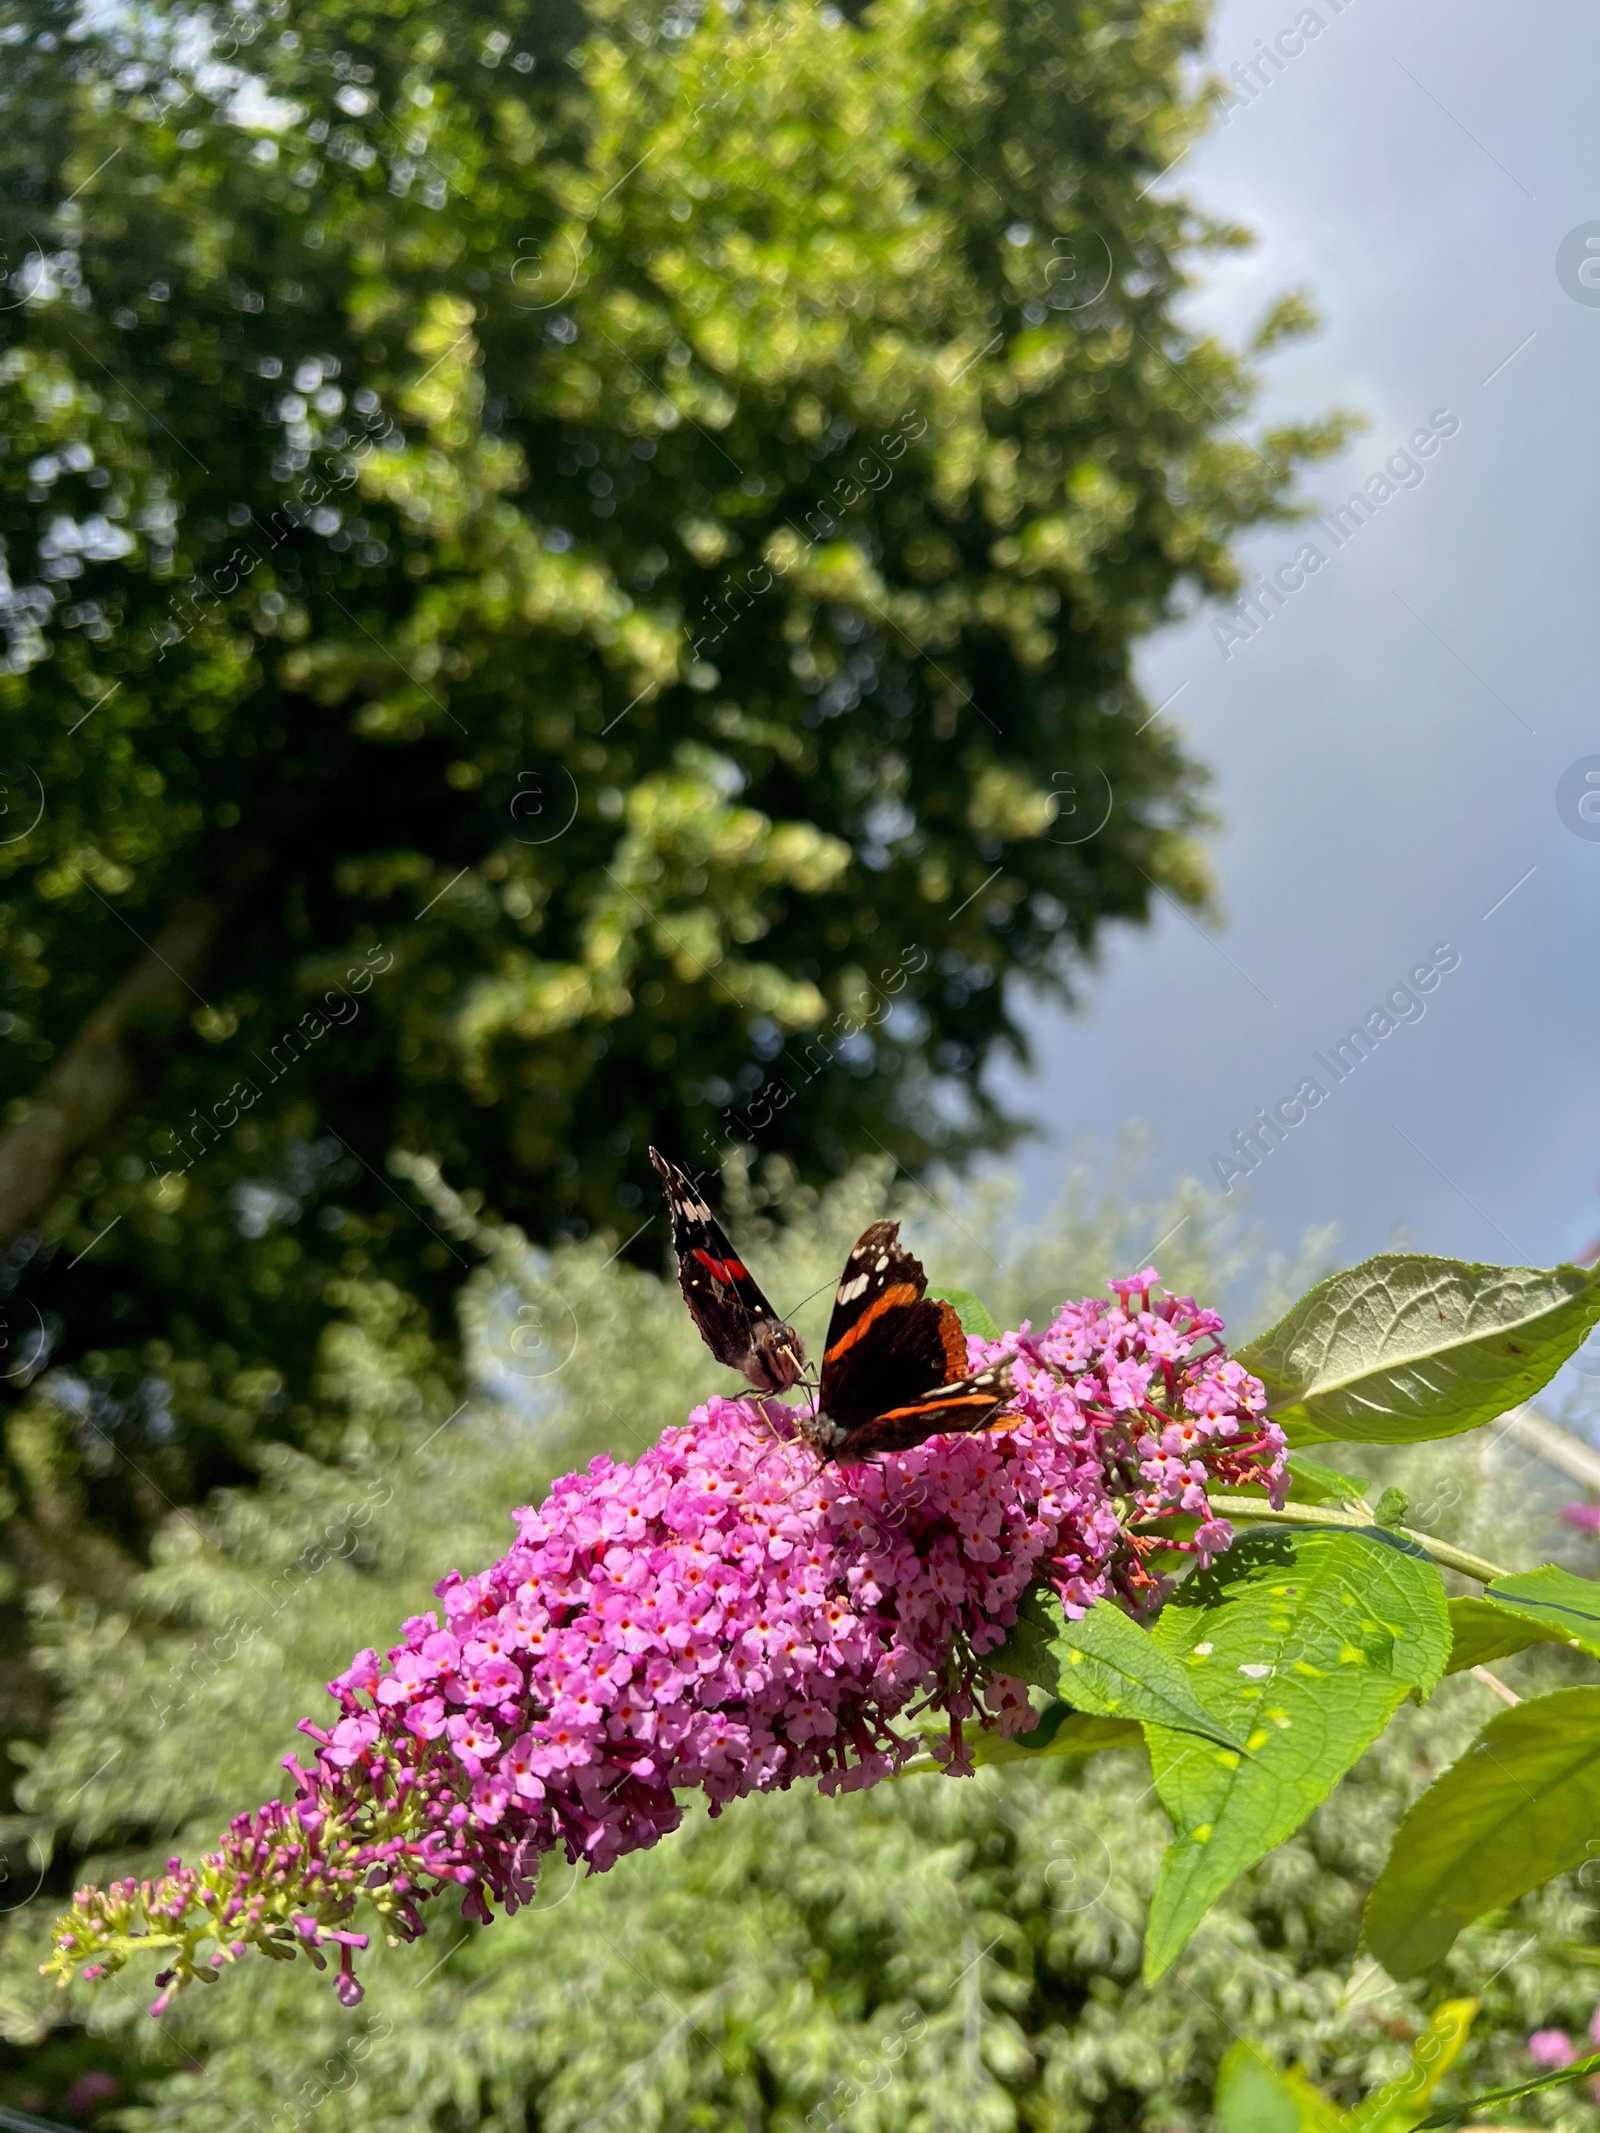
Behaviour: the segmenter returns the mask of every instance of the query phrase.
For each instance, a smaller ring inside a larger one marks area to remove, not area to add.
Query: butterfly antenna
[[[784,1314],[785,1321],[792,1323],[794,1314],[817,1296],[821,1294],[834,1283],[829,1279],[799,1300],[797,1304]]]

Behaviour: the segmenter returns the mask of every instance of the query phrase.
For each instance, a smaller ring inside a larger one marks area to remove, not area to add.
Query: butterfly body
[[[912,1448],[938,1433],[967,1433],[988,1427],[1013,1395],[1009,1365],[1003,1360],[970,1374],[960,1317],[949,1303],[926,1297],[927,1277],[921,1263],[898,1242],[898,1223],[883,1221],[870,1225],[851,1250],[837,1289],[821,1370],[817,1409],[795,1417],[800,1435],[824,1461],[848,1461]]]
[[[800,1337],[774,1310],[687,1174],[651,1148],[650,1157],[662,1180],[668,1202],[681,1289],[693,1320],[716,1360],[741,1373],[752,1388],[764,1394],[782,1394],[801,1380],[806,1360]]]

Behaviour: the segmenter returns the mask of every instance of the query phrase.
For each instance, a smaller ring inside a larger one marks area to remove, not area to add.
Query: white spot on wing
[[[870,1277],[864,1274],[849,1282],[841,1283],[836,1296],[836,1302],[841,1305],[846,1305],[854,1301],[867,1290],[870,1284]]]

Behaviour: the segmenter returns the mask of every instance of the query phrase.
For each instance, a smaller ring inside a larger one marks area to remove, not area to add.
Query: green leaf
[[[1221,2062],[1214,2098],[1214,2114],[1222,2133],[1340,2133],[1345,2121],[1335,2104],[1309,2081],[1300,2065],[1280,2072],[1258,2047],[1241,2039],[1230,2048]]]
[[[1600,1656],[1600,1586],[1551,1564],[1532,1570],[1495,1579],[1484,1588],[1482,1598],[1489,1606],[1543,1627],[1553,1637]]]
[[[1429,2129],[1445,2128],[1479,2118],[1483,2112],[1536,2093],[1574,2083],[1600,2070],[1600,2052],[1520,2084],[1480,2094],[1457,2105],[1445,2108],[1420,2121],[1417,2133],[1429,2133]]]
[[[1417,1441],[1472,1429],[1532,1396],[1580,1345],[1600,1314],[1600,1271],[1568,1266],[1547,1270],[1477,1265],[1423,1255],[1386,1253],[1323,1281],[1306,1294],[1272,1330],[1238,1353],[1238,1360],[1265,1382],[1270,1412],[1296,1444],[1344,1439],[1392,1443]]]
[[[1451,1599],[1449,1606],[1453,1640],[1445,1672],[1450,1675],[1509,1656],[1540,1642],[1566,1641],[1561,1635],[1539,1624],[1501,1610],[1476,1597]]]
[[[1341,2122],[1345,2133],[1411,2133],[1421,2120],[1438,2085],[1465,2046],[1479,2004],[1476,1998],[1445,2001],[1435,2010],[1414,2045],[1408,2070],[1347,2114]]]
[[[1345,1475],[1312,1459],[1300,1452],[1291,1452],[1286,1460],[1292,1476],[1292,1500],[1313,1505],[1332,1503],[1356,1503],[1364,1501],[1367,1483]]]
[[[1034,1586],[1023,1596],[1016,1624],[999,1650],[986,1658],[991,1671],[1014,1674],[1084,1712],[1105,1719],[1150,1721],[1242,1752],[1246,1734],[1238,1725],[1221,1722],[1196,1695],[1183,1665],[1171,1657],[1154,1638],[1108,1601],[1098,1599],[1081,1620],[1068,1620],[1057,1596],[1047,1588]]]
[[[1141,1727],[1133,1720],[1109,1718],[1077,1711],[1058,1699],[1043,1712],[1038,1727],[1007,1742],[997,1735],[983,1734],[973,1745],[974,1764],[1033,1761],[1054,1757],[1084,1757],[1117,1747],[1144,1747]]]
[[[977,1296],[965,1289],[930,1287],[926,1292],[927,1296],[937,1301],[947,1302],[955,1308],[962,1322],[963,1331],[970,1337],[979,1337],[991,1341],[999,1338],[1000,1330],[993,1316]]]
[[[1412,1692],[1430,1693],[1442,1670],[1449,1647],[1449,1619],[1438,1569],[1413,1545],[1378,1529],[1259,1528],[1183,1588],[1157,1619],[1152,1637],[1189,1668],[1194,1688],[1217,1718],[1248,1731],[1248,1760],[1151,1724],[1146,1731],[1157,1788],[1177,1832],[1163,1859],[1146,1932],[1145,1975],[1151,1982],[1165,1971],[1210,1906],[1235,1879],[1302,1823]]]
[[[1036,1762],[1053,1758],[1083,1757],[1121,1747],[1143,1747],[1145,1737],[1137,1723],[1082,1714],[1059,1700],[1047,1707],[1034,1730],[1009,1740],[989,1731],[980,1733],[968,1743],[974,1767]],[[944,1767],[930,1751],[907,1762],[897,1776],[935,1773]],[[943,1737],[943,1729],[923,1735],[930,1740]]]
[[[1370,1950],[1397,1980],[1422,1974],[1441,1960],[1465,1925],[1584,1861],[1600,1822],[1600,1687],[1560,1690],[1502,1711],[1486,1725],[1471,1749],[1414,1803],[1395,1835],[1390,1856],[1367,1902],[1363,1935]]]

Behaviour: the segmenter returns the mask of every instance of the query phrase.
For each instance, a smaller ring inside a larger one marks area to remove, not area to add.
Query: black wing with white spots
[[[974,1374],[968,1371],[965,1339],[958,1314],[949,1303],[926,1298],[927,1276],[919,1261],[899,1243],[897,1222],[871,1224],[851,1250],[837,1289],[822,1366],[818,1414],[801,1426],[823,1458],[848,1460],[911,1447],[945,1431],[964,1433],[988,1427],[1013,1394],[1009,1365],[1003,1360]]]

